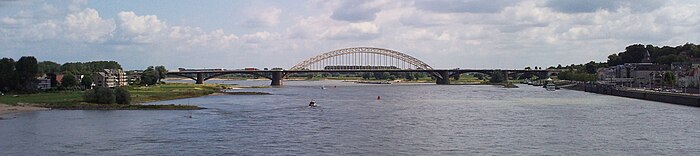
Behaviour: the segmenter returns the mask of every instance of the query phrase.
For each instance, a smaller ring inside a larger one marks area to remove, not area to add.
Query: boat
[[[311,100],[313,101],[310,101],[309,106],[310,107],[317,107],[318,106],[315,101]]]
[[[553,80],[550,78],[548,78],[545,82],[544,88],[546,88],[546,90],[551,91],[555,91],[557,89],[556,85],[555,85]]]
[[[546,90],[551,91],[555,91],[557,88],[555,84],[551,83],[547,83],[545,86]]]

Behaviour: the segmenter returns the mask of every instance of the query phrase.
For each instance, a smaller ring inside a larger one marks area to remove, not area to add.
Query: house
[[[143,72],[142,70],[133,70],[128,72],[127,73],[127,80],[128,82],[134,84],[132,83],[137,83],[141,81],[141,76]]]
[[[127,86],[128,84],[126,73],[120,69],[104,69],[103,71],[97,72],[93,74],[93,83],[95,86],[104,87],[114,88],[115,87]]]
[[[46,89],[50,89],[51,87],[51,79],[49,77],[45,76],[40,76],[42,77],[37,77],[37,89],[46,90]]]

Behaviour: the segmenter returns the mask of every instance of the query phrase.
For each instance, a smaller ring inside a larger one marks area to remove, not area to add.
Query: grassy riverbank
[[[10,95],[0,96],[0,103],[11,105],[28,105],[51,108],[58,109],[160,109],[164,110],[183,109],[200,109],[199,107],[186,105],[139,105],[142,103],[157,101],[196,97],[208,95],[217,92],[227,87],[223,85],[218,85],[208,84],[202,85],[173,83],[152,86],[131,86],[128,88],[132,97],[132,105],[104,104],[94,104],[83,102],[82,95],[84,91],[65,91],[49,92],[32,94]]]

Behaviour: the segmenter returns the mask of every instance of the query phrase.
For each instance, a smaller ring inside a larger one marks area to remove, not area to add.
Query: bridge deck
[[[349,70],[335,69],[330,70],[232,70],[210,71],[184,71],[168,72],[168,74],[186,74],[209,73],[262,73],[273,72],[296,73],[302,73],[325,72],[437,72],[444,71],[465,73],[470,72],[492,72],[496,71],[509,72],[548,72],[548,70],[525,70],[503,69],[434,69],[430,70],[414,69],[355,69]]]

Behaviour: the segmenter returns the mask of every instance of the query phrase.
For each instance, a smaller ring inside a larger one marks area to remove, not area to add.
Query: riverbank
[[[14,113],[25,112],[36,111],[47,110],[51,110],[48,108],[31,106],[19,105],[14,105],[0,104],[0,119],[3,119],[3,116],[9,114]]]
[[[700,96],[686,94],[670,93],[650,91],[636,90],[632,90],[617,88],[611,85],[595,84],[580,83],[573,86],[565,87],[568,89],[588,92],[607,95],[617,96],[645,100],[661,102],[694,107],[700,107]]]
[[[128,89],[132,96],[132,104],[128,105],[114,104],[96,104],[83,102],[82,95],[84,91],[65,91],[49,92],[30,94],[10,95],[0,96],[0,103],[4,104],[2,114],[40,110],[56,109],[71,110],[185,110],[206,109],[192,105],[173,104],[163,105],[143,105],[143,103],[178,99],[205,96],[219,92],[223,89],[238,89],[228,85],[208,84],[200,85],[180,83],[169,83],[153,86],[130,86]]]

